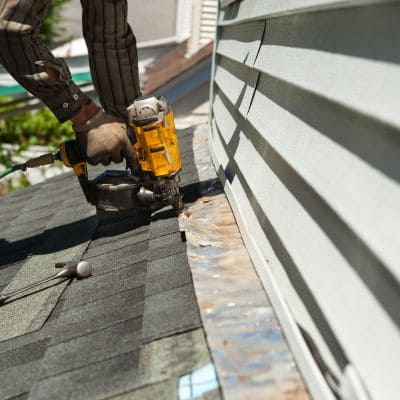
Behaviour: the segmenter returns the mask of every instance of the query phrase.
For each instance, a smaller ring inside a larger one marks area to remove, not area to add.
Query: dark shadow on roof
[[[39,234],[19,240],[10,242],[4,239],[0,239],[0,250],[1,254],[0,261],[0,268],[5,265],[12,264],[25,259],[30,255],[47,254],[70,248],[78,244],[82,243],[82,235],[74,234],[85,229],[89,226],[93,224],[93,220],[97,217],[91,216],[75,222],[59,226],[46,230]],[[62,240],[55,240],[58,239],[62,238]]]
[[[23,294],[17,295],[16,296],[6,300],[4,302],[0,303],[0,307],[2,307],[30,296],[34,294],[36,294],[49,289],[49,288],[57,286],[62,283],[68,280],[71,280],[68,278],[56,281],[52,281],[47,285],[43,287],[43,286],[39,288],[36,290],[32,290],[28,292]]]
[[[150,215],[146,212],[142,212],[144,213],[139,213],[127,218],[126,215],[123,220],[117,220],[102,221],[97,228],[94,237],[97,239],[107,237],[117,236],[127,232],[135,230],[139,228],[150,224]]]
[[[91,216],[75,222],[59,226],[20,240],[10,242],[4,239],[0,239],[0,269],[5,266],[9,266],[23,260],[32,255],[48,254],[69,248],[82,243],[82,235],[77,234],[95,223],[96,216]],[[150,224],[150,218],[148,213],[143,213],[122,221],[101,222],[97,228],[94,235],[96,238],[117,236],[122,234]]]
[[[202,197],[209,195],[214,195],[223,191],[220,183],[217,178],[212,178],[214,179],[209,179],[205,181],[191,183],[181,188],[184,195],[184,202],[187,204],[192,203]]]

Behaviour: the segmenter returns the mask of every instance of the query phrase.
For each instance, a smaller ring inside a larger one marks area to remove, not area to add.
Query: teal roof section
[[[4,84],[0,85],[0,97],[12,96],[16,96],[18,95],[27,93],[27,90],[16,82],[10,75],[9,80],[10,84]],[[76,83],[80,84],[81,83],[91,82],[92,80],[91,74],[89,70],[84,70],[86,71],[72,72],[72,80]],[[8,79],[5,77],[0,77],[0,81],[4,82]]]

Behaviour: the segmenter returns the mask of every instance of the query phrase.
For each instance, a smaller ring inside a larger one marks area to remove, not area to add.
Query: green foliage
[[[29,181],[25,175],[21,174],[16,180],[10,179],[9,178],[6,182],[8,186],[7,188],[7,192],[11,192],[28,187],[31,185]]]
[[[58,28],[58,24],[61,20],[60,12],[63,6],[71,0],[52,0],[47,11],[44,19],[40,28],[40,34],[46,44],[50,45],[54,45],[62,40],[62,34]]]
[[[33,145],[49,146],[49,151],[55,151],[61,142],[70,139],[74,138],[74,134],[71,122],[60,124],[54,115],[46,108],[40,110],[26,113],[20,114],[0,120],[0,170],[10,167],[16,163],[15,157],[28,148]],[[22,174],[17,179],[13,178],[7,179],[0,181],[0,196],[12,191],[28,186],[30,184],[26,176]],[[0,98],[0,104],[6,102],[4,98]],[[7,146],[8,144],[13,146]]]
[[[51,112],[47,109],[43,109],[38,111],[21,114],[1,120],[0,121],[0,168],[9,167],[14,164],[13,158],[31,145],[42,145],[49,146],[52,151],[63,141],[74,137],[71,123],[60,124]],[[51,0],[40,28],[40,34],[46,44],[51,47],[67,39],[62,37],[63,33],[59,28],[58,24],[61,22],[61,8],[71,0]],[[13,179],[4,180],[0,182],[0,196],[23,187],[31,185],[25,175],[21,175],[17,180]],[[0,98],[0,104],[8,102],[11,99],[5,98]],[[4,144],[10,144],[15,146],[10,147],[4,146]],[[7,111],[3,106],[2,111]]]
[[[0,164],[7,167],[13,164],[13,160],[14,156],[34,145],[48,146],[52,151],[56,149],[62,141],[73,138],[74,134],[71,121],[61,125],[49,109],[45,108],[40,110],[31,112],[23,113],[0,120]],[[3,144],[9,144],[14,145],[11,150]],[[0,104],[6,101],[0,98]]]
[[[62,141],[73,137],[73,132],[71,123],[60,124],[54,115],[46,108],[33,112],[25,113],[10,117],[0,121],[0,142],[18,144],[22,150],[34,145],[48,145],[54,148]]]

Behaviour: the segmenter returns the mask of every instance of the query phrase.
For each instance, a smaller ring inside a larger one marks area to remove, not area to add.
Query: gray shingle
[[[176,378],[174,379],[166,380],[166,381],[141,388],[139,388],[133,391],[112,397],[110,400],[148,400],[152,399],[157,400],[178,400],[178,383]]]
[[[91,399],[106,398],[163,399],[176,398],[179,377],[210,362],[201,326],[186,255],[186,244],[182,242],[176,215],[170,206],[152,213],[151,218],[147,213],[112,222],[100,222],[83,257],[93,263],[94,273],[90,279],[73,282],[66,288],[44,324],[39,330],[0,343],[0,362],[1,380],[7,379],[6,385],[0,384],[0,398],[15,396],[34,399]],[[86,202],[74,174],[65,174],[0,200],[0,269],[0,282],[9,282],[18,270],[20,260],[25,260],[31,254],[47,256],[58,250],[70,249],[80,243],[80,231],[84,235],[96,225],[93,207]],[[184,162],[183,183],[198,179],[192,163],[191,128],[180,133],[182,153]],[[90,168],[90,175],[97,175],[103,167]]]
[[[150,240],[150,244],[149,246],[151,252],[152,250],[157,248],[171,245],[172,246],[176,244],[180,244],[182,242],[181,237],[181,235],[179,231],[175,231],[175,232],[169,234],[159,235],[155,237]]]
[[[55,344],[88,334],[126,320],[133,319],[143,314],[144,304],[144,286],[139,288],[131,289],[106,298],[101,299],[73,309],[62,312],[58,319],[52,336],[51,345]]]
[[[19,201],[23,200],[25,201],[31,198],[34,193],[40,191],[40,187],[38,186],[31,186],[24,189],[25,190],[18,191],[11,193],[7,196],[0,199],[1,204],[7,204],[16,203]]]
[[[67,286],[63,293],[61,295],[56,305],[51,312],[51,313],[45,323],[45,324],[49,324],[49,322],[56,320],[61,314],[65,301],[65,299],[63,298],[65,291],[66,290],[68,286]]]
[[[8,265],[7,267],[0,267],[0,291],[9,283],[22,266],[23,262],[19,262],[12,265]]]
[[[25,207],[22,213],[20,213],[18,217],[13,222],[13,226],[21,226],[21,225],[34,223],[39,220],[45,219],[49,220],[49,218],[60,210],[55,207],[46,207],[37,209],[34,213],[30,210],[30,207]]]
[[[146,241],[131,245],[128,245],[123,248],[116,251],[109,252],[105,254],[98,256],[94,255],[91,257],[85,257],[85,259],[91,262],[95,271],[96,275],[99,275],[105,273],[137,263],[147,261],[148,253],[148,249],[149,243]]]
[[[0,203],[0,211],[1,209],[0,216],[0,228],[1,228],[3,232],[11,222],[15,220],[21,212],[21,210],[24,206],[24,202],[19,203],[21,204],[7,206]]]
[[[151,224],[150,238],[152,239],[179,231],[179,225],[175,216],[172,217],[173,212],[169,211],[171,217],[164,219],[157,219],[157,214],[153,214],[153,220]]]
[[[37,379],[40,372],[41,365],[41,361],[33,361],[4,370],[1,373],[0,396],[1,399],[7,399],[18,396],[24,393],[29,392],[32,386]]]
[[[148,239],[149,235],[149,226],[146,225],[138,227],[130,227],[131,224],[124,225],[115,227],[115,231],[112,233],[97,230],[96,234],[91,243],[90,248],[94,249],[97,247],[103,246],[105,244],[111,244],[129,237],[135,242],[143,241],[143,239]]]
[[[32,343],[38,342],[51,336],[50,330],[46,326],[40,330],[33,332],[28,335],[20,336],[8,341],[4,341],[0,342],[0,358],[1,354],[10,351],[12,351],[20,347],[22,347]]]
[[[100,245],[94,247],[90,247],[85,254],[85,258],[89,258],[95,256],[100,256],[111,252],[115,252],[121,249],[135,245],[142,242],[147,242],[148,236],[148,232],[143,232],[139,234],[131,234],[124,237],[120,237],[117,239],[106,242],[104,242]]]
[[[44,233],[45,225],[44,225],[38,229],[32,226],[33,231],[27,228],[25,232],[18,228],[15,227],[15,233],[11,230],[7,230],[3,235],[3,239],[0,239],[1,254],[11,253],[13,248],[14,252],[28,248],[38,247],[38,242],[40,238],[45,236]]]
[[[90,247],[94,247],[103,243],[107,243],[115,239],[122,238],[125,236],[130,236],[134,234],[138,234],[150,231],[150,221],[148,217],[144,216],[133,216],[135,217],[128,218],[121,221],[105,223],[103,222],[99,225],[96,232]]]
[[[193,164],[186,164],[182,171],[181,175],[181,179],[184,179],[182,178],[187,177],[193,179],[193,177],[196,177],[197,173],[197,167]]]
[[[103,274],[96,276],[96,268],[94,268],[94,275],[88,279],[74,282],[67,288],[63,310],[68,310],[99,299],[105,298],[126,290],[144,286],[146,273],[146,263],[142,262],[122,268]]]
[[[18,366],[19,365],[32,362],[41,359],[46,351],[49,339],[47,338],[24,345],[10,350],[6,352],[1,353],[0,360],[0,371]]]
[[[53,376],[119,355],[130,352],[138,348],[141,343],[141,331],[142,321],[140,317],[135,319],[127,320],[102,330],[55,345],[48,348],[43,364],[42,378]]]
[[[6,230],[2,231],[2,237],[13,242],[14,238],[18,238],[22,236],[29,237],[33,236],[38,230],[43,231],[46,226],[48,221],[48,217],[43,217],[42,219],[38,219],[27,225],[25,223],[15,224],[10,225]]]
[[[14,396],[8,400],[27,400],[29,397],[29,392],[26,392],[19,395],[15,396]]]
[[[210,359],[207,346],[204,335],[203,329],[197,329],[188,332],[154,341],[146,345],[141,352],[140,357],[140,370],[146,384],[159,382],[172,377],[178,377],[192,372],[210,363]]]
[[[186,285],[166,291],[161,293],[146,297],[144,314],[143,329],[142,337],[144,342],[147,342],[202,326],[193,288],[191,284]]]
[[[148,258],[149,261],[152,261],[158,259],[167,257],[173,255],[182,253],[186,253],[186,245],[184,242],[183,244],[181,240],[178,242],[174,242],[169,244],[161,245],[156,247],[152,247],[149,251]]]
[[[62,374],[40,381],[33,387],[30,397],[31,400],[52,400],[56,399],[63,400],[81,400],[98,399],[110,397],[121,392],[121,388],[126,388],[126,390],[139,386],[140,377],[138,371],[139,350],[121,355]]]
[[[134,389],[141,389],[142,394],[149,393],[144,389],[149,385],[166,381],[165,390],[169,387],[172,377],[177,382],[180,376],[191,372],[210,363],[208,350],[202,329],[198,329],[190,332],[153,342],[143,347],[140,353],[135,351],[120,355],[101,362],[96,363],[42,380],[32,390],[31,399],[90,399],[111,398]],[[141,399],[147,400],[146,396]]]
[[[191,275],[188,263],[186,253],[182,253],[149,262],[147,269],[146,286],[145,294],[148,296],[182,286],[191,282]]]

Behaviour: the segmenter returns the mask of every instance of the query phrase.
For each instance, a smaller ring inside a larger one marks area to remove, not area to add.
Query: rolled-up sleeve
[[[93,81],[95,87],[101,103],[107,112],[125,120],[127,116],[126,108],[140,95],[138,65],[138,56],[135,36],[127,21],[128,5],[127,0],[81,0],[83,11],[83,33],[86,41]]]
[[[82,106],[90,100],[71,79],[71,75],[64,60],[55,58],[39,36],[38,29],[42,18],[51,0],[2,0],[0,4],[0,61],[8,72],[26,89],[50,108],[61,123],[68,120],[80,110]],[[58,76],[57,81],[50,77],[46,71],[50,67]]]

